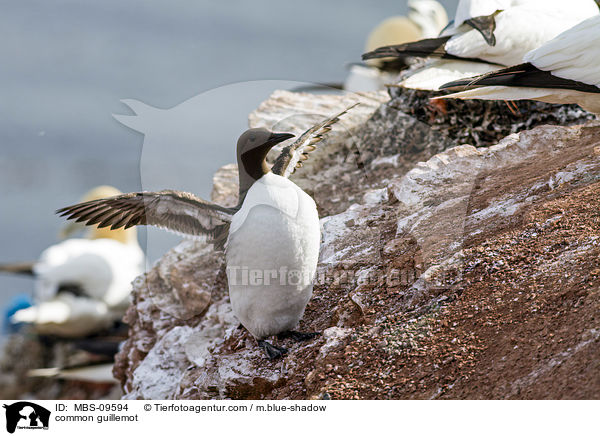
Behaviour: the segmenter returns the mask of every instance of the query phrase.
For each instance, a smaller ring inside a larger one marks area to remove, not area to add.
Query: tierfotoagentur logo
[[[43,407],[31,402],[22,401],[8,405],[4,404],[6,419],[6,428],[9,433],[14,433],[16,429],[20,429],[30,430],[41,429],[48,430],[51,412]]]

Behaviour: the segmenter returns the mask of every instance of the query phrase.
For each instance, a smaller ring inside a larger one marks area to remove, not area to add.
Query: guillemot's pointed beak
[[[271,134],[267,142],[268,145],[273,146],[288,139],[292,138],[296,135],[288,133],[271,133]]]

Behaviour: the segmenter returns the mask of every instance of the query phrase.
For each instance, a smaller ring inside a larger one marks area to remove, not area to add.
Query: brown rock
[[[134,284],[134,302],[125,319],[132,324],[130,337],[118,358],[116,372],[123,383],[127,398],[516,398],[600,398],[600,368],[596,363],[600,277],[592,272],[600,267],[599,213],[596,201],[600,192],[600,163],[597,152],[600,127],[594,123],[573,127],[543,126],[511,135],[487,149],[457,144],[387,104],[380,105],[379,96],[363,97],[373,103],[352,117],[315,152],[293,179],[314,196],[322,216],[323,239],[314,293],[299,329],[324,332],[320,338],[302,343],[282,342],[291,352],[280,361],[267,361],[246,332],[238,329],[227,299],[222,257],[201,244],[185,242],[168,253],[149,273]],[[319,96],[278,92],[251,115],[251,125],[281,126],[299,133],[315,119],[292,116],[298,113],[326,115],[345,108],[354,97]],[[215,197],[233,200],[234,179],[223,176],[230,188],[215,188]],[[353,150],[358,150],[362,162],[356,163]]]

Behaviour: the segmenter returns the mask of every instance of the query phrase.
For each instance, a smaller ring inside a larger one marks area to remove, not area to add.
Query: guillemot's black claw
[[[286,348],[273,345],[268,342],[264,340],[258,340],[258,344],[264,351],[267,357],[271,360],[276,359],[281,357],[289,351]]]
[[[319,332],[302,332],[290,330],[285,332],[279,333],[277,336],[278,339],[283,339],[290,338],[296,341],[305,341],[310,340],[322,334]]]

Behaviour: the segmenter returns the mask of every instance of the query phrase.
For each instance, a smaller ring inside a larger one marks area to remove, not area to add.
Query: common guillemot
[[[294,136],[287,133],[274,133],[262,128],[249,129],[240,136],[237,145],[237,155],[239,178],[239,201],[237,207],[229,208],[205,201],[189,193],[170,190],[132,193],[86,202],[60,209],[56,212],[70,219],[113,229],[138,225],[154,225],[190,237],[199,238],[212,243],[218,249],[225,249],[230,298],[233,310],[241,324],[255,337],[269,359],[281,357],[287,350],[269,343],[266,339],[273,335],[288,336],[301,341],[315,335],[291,330],[297,325],[312,294],[313,280],[318,259],[320,239],[319,219],[315,204],[311,197],[288,179],[321,139],[348,109],[313,126],[292,143],[284,147],[270,169],[265,158],[273,146]]]
[[[11,316],[10,322],[29,324],[37,334],[65,337],[82,337],[110,327],[117,321],[121,319],[129,303],[132,280],[144,271],[144,255],[138,243],[135,229],[115,230],[94,227],[90,229],[85,238],[71,238],[50,247],[43,251],[38,260],[33,262],[0,265],[0,272],[5,272],[29,275],[35,278],[34,304],[30,307],[19,310]],[[122,193],[115,188],[108,186],[99,186],[86,194],[82,200],[90,201]],[[66,227],[62,233],[65,238],[80,227],[71,225]]]
[[[566,31],[537,49],[526,54],[523,59],[524,63],[481,76],[444,84],[441,89],[455,89],[459,87],[467,90],[442,97],[445,98],[500,100],[516,100],[531,99],[549,103],[566,104],[574,103],[591,112],[600,114],[600,15],[597,15]]]
[[[407,76],[399,85],[408,88],[435,91],[442,85],[448,82],[486,73],[520,63],[524,54],[538,47],[581,21],[598,14],[598,7],[594,0],[574,0],[567,2],[560,0],[460,0],[455,17],[439,37],[397,45],[384,46],[363,54],[363,59],[420,57],[432,59],[431,62]]]

